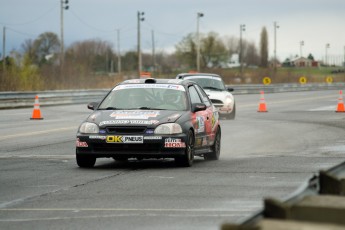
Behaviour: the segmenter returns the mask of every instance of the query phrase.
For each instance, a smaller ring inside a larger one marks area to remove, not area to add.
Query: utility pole
[[[300,41],[300,57],[303,57],[302,48],[303,45],[304,47],[304,41]]]
[[[329,47],[330,49],[330,45],[328,42],[325,47],[325,65],[328,66],[328,51],[327,53],[328,49]]]
[[[154,75],[156,71],[156,67],[155,52],[155,45],[154,36],[154,32],[152,29],[152,63],[153,71],[152,69],[153,75]]]
[[[120,43],[120,31],[121,30],[117,29],[117,48],[118,64],[118,74],[120,77],[121,73],[121,58]]]
[[[242,37],[242,32],[245,31],[245,26],[246,25],[242,24],[240,26],[240,53],[239,57],[240,61],[240,67],[241,77],[243,77],[243,52]]]
[[[277,61],[277,55],[276,57],[277,51],[276,45],[277,43],[277,36],[276,31],[279,27],[279,24],[278,26],[276,20],[274,23],[274,75],[276,72],[277,65],[276,67]]]
[[[68,0],[60,0],[61,5],[60,8],[60,27],[61,31],[60,34],[61,38],[60,55],[60,64],[61,70],[63,69],[64,59],[64,29],[63,12],[64,10],[68,10],[69,8],[68,4]]]
[[[138,75],[140,78],[142,66],[141,47],[141,41],[140,26],[140,22],[143,21],[144,21],[144,12],[139,12],[138,10],[137,15],[137,25],[138,39],[137,44],[138,42],[138,48],[137,52],[138,56]]]
[[[3,50],[2,55],[3,67],[3,71],[5,74],[6,68],[6,53],[5,49],[6,37],[6,27],[3,27]]]
[[[199,29],[199,21],[200,17],[202,17],[205,15],[202,13],[198,12],[197,15],[197,41],[196,40],[197,44],[197,61],[196,59],[197,72],[200,72],[200,44]]]

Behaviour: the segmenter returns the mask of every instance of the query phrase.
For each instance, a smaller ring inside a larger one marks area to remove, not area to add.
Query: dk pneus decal
[[[139,143],[143,143],[143,136],[107,136],[106,141],[108,143]]]

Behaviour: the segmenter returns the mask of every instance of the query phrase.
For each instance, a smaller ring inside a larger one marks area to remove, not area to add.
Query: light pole
[[[60,21],[61,31],[60,36],[61,36],[60,59],[60,65],[61,69],[63,68],[64,60],[64,30],[63,15],[63,11],[69,9],[69,6],[67,5],[69,1],[67,0],[60,0],[61,5],[60,10],[60,17],[61,23]]]
[[[279,25],[277,25],[277,22],[274,22],[274,72],[276,72],[276,67],[277,61],[276,52],[277,54],[276,49],[276,42],[277,38],[276,31],[279,27]]]
[[[328,51],[327,53],[328,49],[329,47],[330,49],[330,45],[328,42],[325,47],[325,65],[328,66]]]
[[[120,29],[117,29],[117,49],[118,55],[117,53],[118,59],[118,74],[120,77],[121,73],[121,57],[120,42]]]
[[[199,29],[199,21],[200,17],[202,17],[205,15],[202,13],[198,12],[197,15],[197,35],[196,33],[197,37],[197,58],[196,62],[197,68],[197,72],[200,72],[200,44]]]
[[[304,56],[303,55],[302,50],[302,46],[304,46],[304,41],[300,41],[300,57]]]
[[[6,40],[6,28],[4,25],[3,30],[3,46],[2,51],[3,51],[2,55],[3,67],[3,72],[7,71],[6,70],[6,52],[5,48]]]
[[[144,21],[144,14],[146,13],[138,11],[137,14],[137,22],[138,42],[137,40],[138,46],[137,45],[138,51],[137,49],[138,57],[138,75],[140,78],[142,66],[141,47],[141,41],[140,26],[140,22],[143,21]]]
[[[240,53],[239,57],[240,61],[240,67],[241,77],[243,77],[243,52],[242,37],[242,32],[245,31],[245,26],[246,25],[242,24],[240,26]]]

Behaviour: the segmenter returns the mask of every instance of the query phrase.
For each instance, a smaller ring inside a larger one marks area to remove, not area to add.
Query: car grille
[[[223,101],[215,99],[211,99],[211,102],[214,104],[223,104]]]
[[[122,127],[106,127],[106,129],[107,133],[112,134],[144,134],[146,129],[146,127],[142,127],[138,126],[134,127],[124,127],[120,126]]]

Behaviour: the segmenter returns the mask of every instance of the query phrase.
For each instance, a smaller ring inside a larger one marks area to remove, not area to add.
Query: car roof
[[[177,79],[165,79],[147,78],[140,78],[138,79],[132,79],[126,80],[118,84],[118,85],[131,84],[174,84],[186,86],[192,84],[197,84],[194,82],[189,80]]]
[[[221,76],[217,74],[211,73],[181,73],[177,75],[176,78],[179,79],[184,79],[185,77],[189,77],[196,76],[194,77],[203,76],[216,77],[221,78]]]

